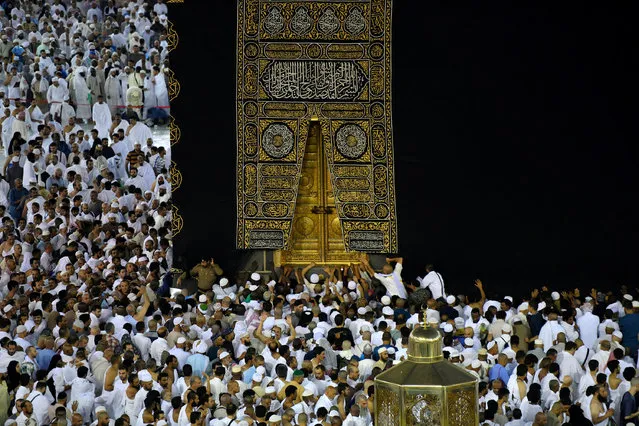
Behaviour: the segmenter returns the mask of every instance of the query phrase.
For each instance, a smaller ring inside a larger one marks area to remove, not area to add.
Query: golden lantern
[[[434,426],[438,425],[451,426],[475,426],[479,425],[478,400],[478,378],[466,370],[444,359],[442,349],[442,338],[437,329],[426,324],[414,327],[409,338],[408,359],[379,374],[375,379],[375,398],[376,426]]]

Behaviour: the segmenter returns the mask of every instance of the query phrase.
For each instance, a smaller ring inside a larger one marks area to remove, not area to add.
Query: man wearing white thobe
[[[73,86],[75,95],[76,109],[76,117],[82,120],[91,119],[91,104],[89,100],[89,96],[90,92],[86,80],[86,71],[84,67],[80,67],[74,72],[73,81]]]
[[[49,105],[49,110],[52,117],[55,117],[60,114],[61,107],[64,100],[65,96],[68,96],[68,92],[66,88],[60,85],[58,76],[52,79],[52,85],[50,85],[47,91],[47,101]]]
[[[110,138],[109,131],[112,124],[112,118],[110,109],[108,104],[105,103],[102,95],[99,95],[97,103],[94,104],[92,110],[92,119],[95,123],[95,127],[98,131],[98,137],[102,139],[103,138]]]
[[[111,68],[108,76],[105,81],[104,91],[106,98],[106,102],[110,110],[112,116],[118,114],[123,104],[122,89],[122,85],[120,80],[118,76],[118,72],[119,72],[117,68]]]
[[[576,321],[580,332],[580,337],[586,347],[593,348],[597,339],[598,328],[600,321],[598,316],[592,314],[592,305],[587,302],[582,305],[581,309],[583,313]]]

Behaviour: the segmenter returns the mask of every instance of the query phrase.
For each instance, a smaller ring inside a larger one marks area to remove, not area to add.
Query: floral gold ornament
[[[179,43],[179,37],[177,33],[174,28],[174,24],[169,20],[168,19],[167,28],[167,49],[169,53],[176,48]]]
[[[171,161],[171,166],[169,170],[169,177],[171,184],[172,190],[174,191],[180,188],[180,187],[182,183],[182,175],[175,162]]]
[[[175,75],[172,69],[168,68],[164,70],[168,84],[169,100],[174,101],[180,93],[180,84]]]
[[[172,210],[172,218],[171,222],[172,228],[172,238],[173,238],[182,231],[182,230],[184,223],[182,216],[179,213],[179,209],[177,206],[173,205]]]
[[[170,140],[171,146],[175,145],[176,144],[180,141],[181,135],[181,131],[179,127],[176,123],[176,122],[175,118],[171,115],[169,118],[169,126]]]

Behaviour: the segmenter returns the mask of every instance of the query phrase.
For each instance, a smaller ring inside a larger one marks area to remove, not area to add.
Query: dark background
[[[513,6],[504,2],[443,6],[435,2],[395,1],[393,16],[393,110],[400,254],[405,257],[405,280],[421,275],[425,262],[433,262],[445,278],[448,291],[468,292],[475,277],[481,278],[488,290],[516,296],[534,286],[615,288],[621,284],[636,285],[638,274],[636,263],[638,235],[637,181],[637,30],[631,10],[607,4],[592,8],[540,4]],[[170,57],[182,88],[172,110],[182,130],[181,142],[173,148],[173,157],[183,174],[183,184],[173,197],[186,224],[174,241],[176,255],[182,254],[188,267],[198,262],[202,253],[208,253],[229,271],[240,267],[246,253],[235,250],[236,196],[235,74],[236,12],[235,1],[201,2],[187,0],[185,4],[171,6],[170,15],[181,41]]]

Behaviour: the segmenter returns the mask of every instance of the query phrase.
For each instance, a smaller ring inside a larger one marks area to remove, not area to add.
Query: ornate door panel
[[[237,145],[237,247],[241,249],[280,249],[314,254],[313,260],[336,264],[347,251],[391,253],[398,250],[391,107],[391,32],[392,0],[305,1],[301,0],[238,0],[236,113]],[[307,138],[311,121],[320,129],[321,138],[316,142]]]
[[[305,265],[312,261],[321,264],[334,264],[355,261],[358,254],[354,252],[347,253],[345,248],[340,220],[337,214],[331,181],[320,123],[316,121],[310,121],[300,180],[298,186],[298,194],[293,219],[293,223],[289,246],[290,248],[279,253],[279,264]]]

